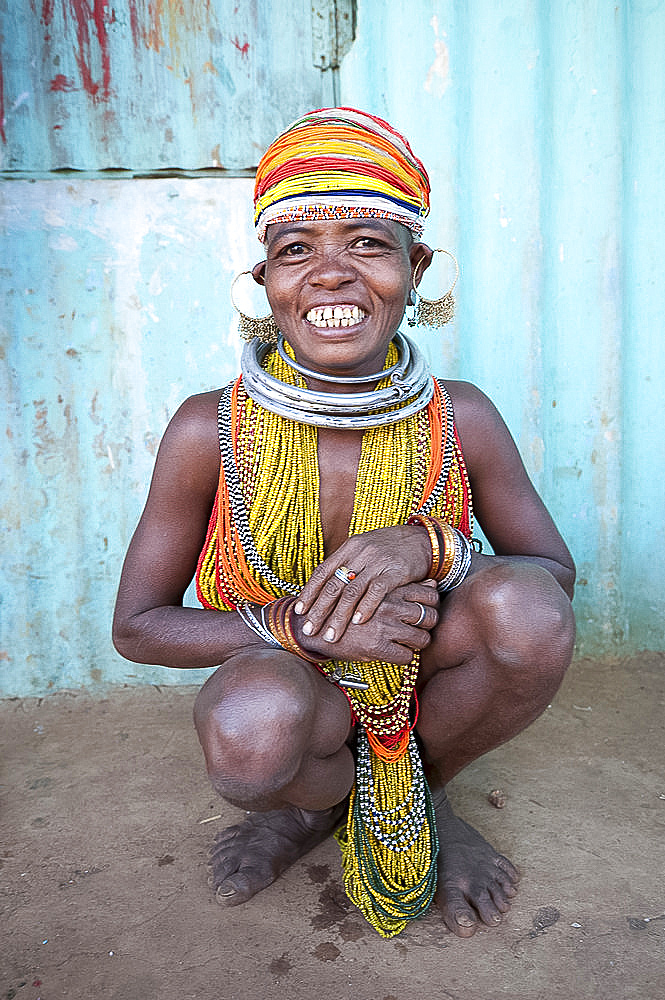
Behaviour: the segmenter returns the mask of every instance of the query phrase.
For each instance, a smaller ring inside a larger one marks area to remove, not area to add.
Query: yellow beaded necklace
[[[414,737],[409,735],[409,709],[419,666],[416,655],[407,667],[377,661],[342,664],[368,684],[368,690],[346,690],[360,726],[358,768],[345,831],[338,836],[343,856],[344,881],[347,894],[381,935],[391,937],[428,907],[435,890],[436,831]],[[286,419],[254,403],[237,383],[231,427],[235,428],[234,454],[253,543],[265,565],[295,593],[302,587],[325,556],[319,506],[319,480],[316,427]],[[404,522],[421,507],[432,455],[428,412],[424,410],[395,423],[367,429],[363,436],[349,535]],[[207,607],[233,608],[241,600],[268,601],[285,591],[248,564],[221,470],[219,490],[197,576],[198,596]],[[448,487],[432,511],[467,529],[470,506],[463,461],[456,443]],[[266,362],[267,371],[283,381],[297,385],[300,378],[275,351]],[[394,365],[398,352],[391,344],[385,366]],[[332,673],[337,664],[332,661],[326,669]]]

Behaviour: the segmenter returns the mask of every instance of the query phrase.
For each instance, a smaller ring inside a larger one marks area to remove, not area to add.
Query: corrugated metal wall
[[[536,2],[358,2],[355,35],[336,77],[320,70],[322,15],[353,21],[353,3],[316,4],[314,42],[309,4],[292,20],[268,3],[188,5],[37,0],[27,12],[3,10],[3,165],[23,178],[2,185],[3,400],[7,414],[2,446],[4,523],[0,692],[18,694],[103,682],[192,680],[204,675],[136,667],[121,660],[110,647],[109,622],[121,559],[145,496],[157,442],[170,415],[186,394],[223,383],[237,370],[239,350],[227,292],[233,275],[260,258],[250,221],[251,179],[215,176],[138,178],[127,175],[47,173],[68,164],[96,171],[108,165],[144,173],[172,167],[249,166],[280,126],[311,106],[331,103],[334,83],[341,102],[365,107],[401,126],[431,171],[434,203],[426,234],[430,244],[455,249],[461,265],[457,318],[444,337],[423,341],[435,369],[450,376],[470,378],[491,395],[507,418],[535,481],[567,536],[581,572],[576,602],[582,651],[613,653],[665,647],[665,536],[662,318],[665,299],[659,249],[665,206],[659,182],[665,155],[665,3]]]

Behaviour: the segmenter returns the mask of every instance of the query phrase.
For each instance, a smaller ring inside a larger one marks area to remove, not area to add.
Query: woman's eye
[[[285,246],[280,252],[280,256],[301,256],[307,252],[307,249],[305,245],[301,243],[295,243]]]
[[[378,239],[374,237],[362,237],[355,240],[354,246],[356,249],[365,250],[378,250],[383,249],[383,243]]]

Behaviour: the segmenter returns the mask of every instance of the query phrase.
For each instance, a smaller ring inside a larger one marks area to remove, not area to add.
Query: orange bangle
[[[429,573],[429,577],[435,579],[440,567],[441,550],[438,537],[433,522],[434,519],[426,515],[414,514],[407,520],[406,524],[419,524],[427,530],[430,541],[432,553],[432,560]]]
[[[434,578],[438,581],[445,578],[452,566],[455,558],[456,548],[456,539],[452,526],[440,518],[432,518],[441,532],[444,540],[444,554],[438,575]]]

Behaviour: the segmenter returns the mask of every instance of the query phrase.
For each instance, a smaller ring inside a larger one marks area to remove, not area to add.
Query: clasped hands
[[[400,664],[410,663],[414,651],[424,649],[430,643],[430,633],[438,621],[439,595],[434,581],[428,578],[432,555],[427,532],[417,526],[405,525],[378,529],[352,536],[339,549],[316,568],[297,599],[293,621],[299,642],[313,654],[343,660],[380,660]],[[335,573],[345,567],[352,571],[347,583],[343,572]]]

